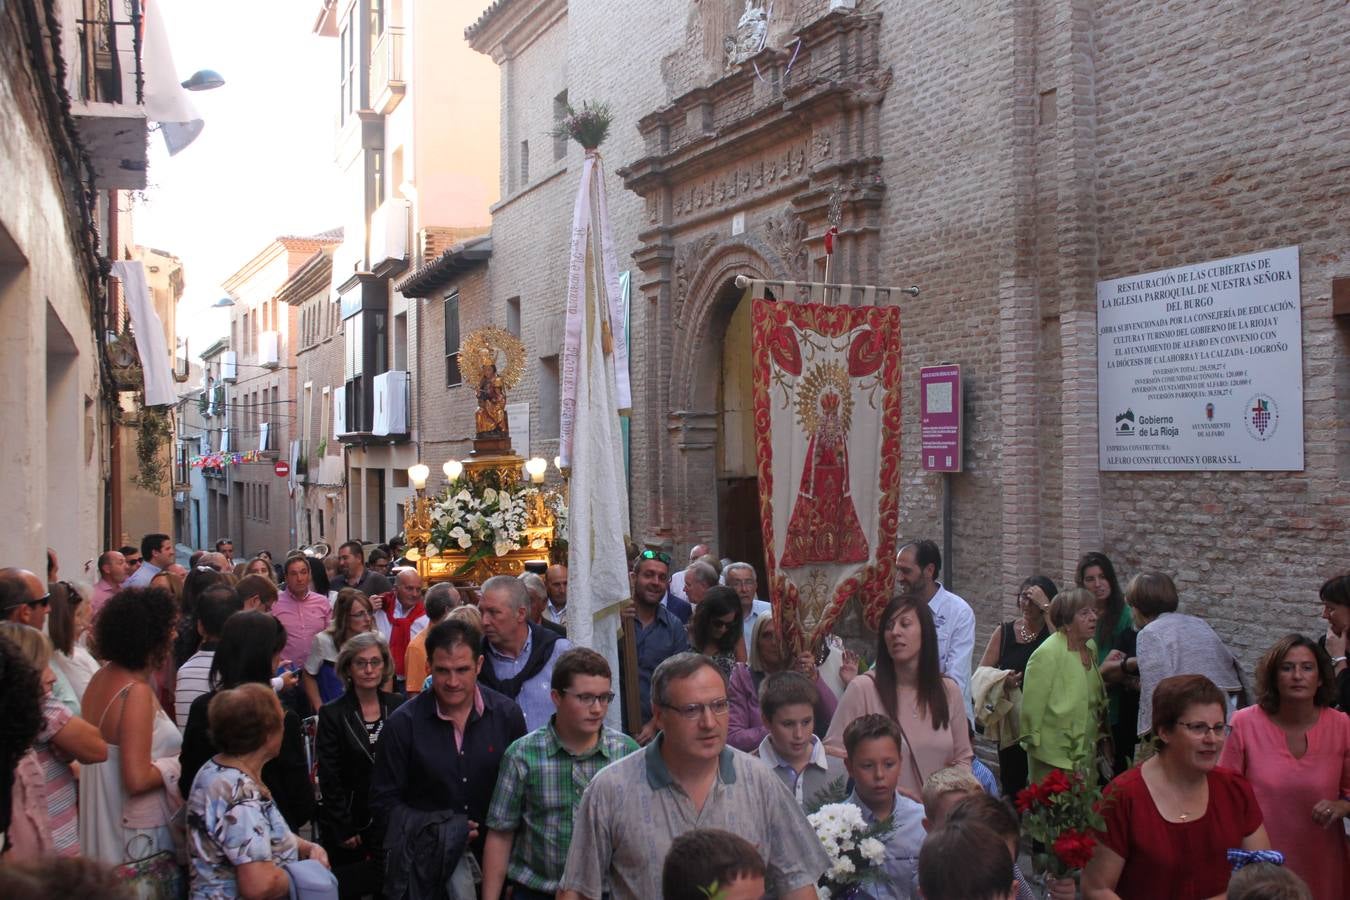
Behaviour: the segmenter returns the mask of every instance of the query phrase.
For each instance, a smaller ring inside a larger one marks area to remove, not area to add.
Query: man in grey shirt
[[[604,768],[586,789],[575,817],[572,839],[559,892],[560,900],[598,900],[607,888],[616,900],[647,900],[661,896],[661,864],[676,836],[697,828],[720,828],[742,836],[756,846],[768,866],[768,894],[790,900],[811,900],[817,896],[815,886],[829,861],[804,814],[780,779],[760,761],[726,746],[729,707],[725,678],[706,656],[686,652],[669,657],[657,667],[652,680],[652,713],[662,733],[643,750]]]

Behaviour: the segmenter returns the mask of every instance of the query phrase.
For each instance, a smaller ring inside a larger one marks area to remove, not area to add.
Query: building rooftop
[[[457,243],[432,259],[414,269],[394,284],[395,289],[408,297],[428,297],[449,284],[459,275],[487,261],[492,254],[492,242],[490,233]]]

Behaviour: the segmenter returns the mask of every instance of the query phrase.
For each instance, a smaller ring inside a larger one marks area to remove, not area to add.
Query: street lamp
[[[535,457],[528,460],[525,464],[525,470],[529,475],[533,484],[543,484],[547,467],[547,463],[542,457]]]
[[[219,299],[214,303],[213,303],[211,308],[224,308],[236,305],[235,300],[228,296],[226,296]]]
[[[185,81],[181,82],[182,87],[191,91],[203,91],[218,88],[225,84],[224,78],[214,70],[203,69],[196,72]]]

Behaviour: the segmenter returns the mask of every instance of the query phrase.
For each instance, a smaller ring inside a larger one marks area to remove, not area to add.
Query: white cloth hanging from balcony
[[[112,263],[111,275],[121,281],[144,377],[145,406],[173,405],[177,400],[174,378],[162,322],[152,303],[143,265],[140,261],[121,260]]]

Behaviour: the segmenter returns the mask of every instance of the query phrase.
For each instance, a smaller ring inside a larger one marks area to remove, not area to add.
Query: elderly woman
[[[181,737],[174,722],[157,701],[151,679],[170,655],[177,610],[169,592],[156,588],[126,588],[109,598],[95,623],[95,643],[106,664],[91,678],[83,699],[83,711],[109,745],[106,761],[82,767],[80,775],[80,846],[84,856],[115,865],[175,847],[169,822],[182,803],[177,791]]]
[[[277,670],[287,636],[284,627],[273,616],[257,611],[237,612],[227,619],[213,657],[209,679],[212,691],[198,697],[192,702],[183,734],[181,787],[184,798],[188,795],[194,775],[219,748],[209,727],[209,704],[217,693],[254,682],[272,689],[272,673]],[[292,829],[298,829],[310,820],[314,807],[314,793],[311,786],[300,718],[293,710],[286,710],[282,727],[283,737],[279,752],[274,752],[261,771],[261,778],[277,807]]]
[[[96,727],[71,713],[51,692],[56,677],[51,667],[52,644],[46,635],[32,627],[9,621],[0,623],[0,637],[9,639],[42,678],[44,724],[32,748],[17,768],[13,807],[16,826],[10,834],[13,853],[17,859],[59,856],[80,856],[76,778],[70,763],[91,764],[107,759],[108,747]]]
[[[294,834],[274,802],[261,774],[264,765],[277,756],[283,741],[283,709],[275,694],[263,684],[247,683],[212,695],[208,711],[209,730],[219,751],[198,770],[189,795],[187,811],[189,853],[191,864],[191,897],[195,900],[235,897],[281,898],[290,895],[290,880],[282,865],[300,859],[313,859],[327,865],[327,855],[321,847]]]
[[[1160,745],[1155,756],[1113,780],[1106,788],[1103,812],[1107,827],[1083,876],[1084,900],[1159,900],[1203,900],[1224,897],[1232,869],[1226,857],[1229,849],[1261,850],[1270,848],[1260,807],[1246,778],[1217,766],[1228,728],[1226,694],[1202,675],[1182,675],[1165,679],[1154,689],[1152,720]]]
[[[1097,608],[1093,595],[1086,590],[1074,588],[1059,593],[1050,604],[1049,619],[1056,630],[1029,658],[1023,680],[1023,702],[1020,722],[1022,746],[1027,750],[1029,779],[1037,783],[1054,769],[1076,770],[1094,761],[1106,695],[1096,662],[1096,650],[1093,635],[1098,623]]]
[[[1241,665],[1208,623],[1197,617],[1179,613],[1179,596],[1174,583],[1168,575],[1158,572],[1145,572],[1132,577],[1126,591],[1126,599],[1138,626],[1136,656],[1122,660],[1122,669],[1126,675],[1138,675],[1140,682],[1140,707],[1137,719],[1137,733],[1142,736],[1151,731],[1152,694],[1157,684],[1167,677],[1184,674],[1202,674],[1227,694],[1229,714],[1237,708],[1240,696],[1247,692]]]
[[[840,700],[824,741],[829,754],[844,757],[843,733],[849,724],[863,714],[882,713],[900,724],[905,745],[902,749],[903,764],[898,788],[914,799],[919,797],[925,779],[935,771],[954,765],[969,768],[973,757],[963,695],[957,683],[941,672],[936,624],[926,601],[914,593],[903,593],[892,598],[883,613],[876,648],[876,663],[873,669],[852,679]]]
[[[768,615],[758,617],[752,627],[749,665],[736,665],[729,680],[728,691],[730,706],[727,743],[746,752],[753,752],[768,734],[768,727],[763,723],[760,706],[760,689],[767,675],[794,669],[807,677],[815,687],[817,697],[814,707],[815,731],[820,737],[826,734],[837,705],[836,696],[817,670],[813,653],[805,652],[792,660],[780,638],[773,617]]]
[[[728,587],[718,586],[708,590],[699,606],[695,611],[688,626],[690,647],[709,657],[728,678],[737,662],[745,662],[746,653],[742,637],[743,610],[737,594]]]
[[[319,819],[322,839],[346,892],[379,895],[381,891],[380,849],[381,835],[375,830],[367,802],[376,746],[388,716],[404,701],[402,697],[379,689],[394,669],[388,644],[374,631],[353,636],[343,646],[337,661],[337,671],[347,687],[343,695],[319,708],[316,745],[319,781],[323,796]]]
[[[1347,664],[1347,641],[1350,637],[1350,573],[1329,578],[1319,589],[1319,598],[1323,607],[1321,615],[1328,625],[1326,634],[1319,638],[1319,643],[1330,657],[1336,682],[1336,696],[1333,705],[1337,709],[1350,715],[1350,668]]]
[[[329,627],[315,635],[301,675],[301,685],[312,709],[316,709],[340,696],[346,688],[344,682],[335,669],[340,647],[357,634],[375,631],[374,606],[364,593],[354,588],[344,588],[339,591]]]
[[[1331,708],[1335,688],[1330,659],[1316,642],[1293,633],[1279,640],[1262,658],[1256,669],[1258,705],[1238,711],[1232,718],[1232,734],[1224,746],[1219,763],[1247,777],[1263,812],[1272,847],[1286,854],[1286,864],[1306,881],[1316,898],[1342,898],[1350,896],[1350,846],[1344,838],[1343,821],[1350,811],[1350,716]]]

